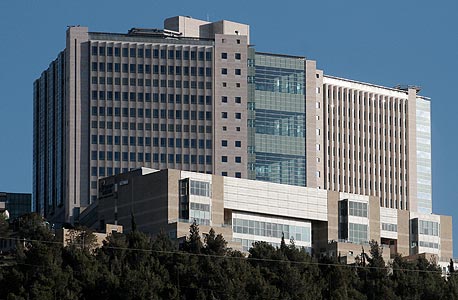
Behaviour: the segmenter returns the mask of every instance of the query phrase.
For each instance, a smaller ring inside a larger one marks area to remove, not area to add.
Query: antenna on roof
[[[210,20],[209,13],[207,13],[207,20],[209,23]]]

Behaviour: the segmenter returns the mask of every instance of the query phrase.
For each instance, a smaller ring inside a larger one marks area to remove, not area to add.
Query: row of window
[[[191,209],[190,212],[189,216],[189,220],[194,222],[194,220],[197,224],[202,225],[210,226],[211,217],[211,213],[206,211],[194,210]]]
[[[240,104],[242,99],[241,97],[237,96],[235,97],[234,98],[234,102],[238,104]],[[221,98],[222,103],[227,103],[228,101],[228,97],[226,96],[222,96],[222,100]]]
[[[377,156],[376,153],[366,153],[366,151],[360,151],[348,149],[348,159],[357,159],[372,162],[372,161],[377,162],[380,164],[385,164],[389,162],[391,167],[393,164],[393,159],[392,157],[388,160],[386,156],[382,155]],[[347,157],[347,153],[346,149],[336,148],[333,147],[332,150],[329,145],[327,148],[327,154],[340,158],[342,153],[344,154],[342,156],[345,160]],[[398,168],[398,162],[396,156],[394,160],[394,165]],[[403,159],[399,157],[399,166],[403,166]],[[317,151],[320,151],[320,144],[316,144]],[[406,169],[408,167],[407,160],[404,161]],[[328,166],[330,166],[330,161],[328,161]],[[390,152],[391,150],[391,142],[390,144]],[[406,149],[406,155],[407,153],[407,147]],[[335,165],[335,162],[332,164]]]
[[[356,187],[363,188],[371,190],[374,188],[375,191],[383,191],[383,187],[386,193],[398,193],[402,196],[404,192],[407,197],[408,193],[408,187],[398,186],[397,184],[393,185],[391,183],[387,184],[386,181],[383,185],[383,177],[378,185],[377,181],[368,180],[359,178],[359,179],[353,177],[353,184],[352,181],[352,177],[348,177],[348,182],[347,180],[347,176],[343,176],[334,174],[332,177],[333,180],[331,182],[331,174],[328,174],[328,183],[332,183],[335,185],[341,185],[352,184]]]
[[[236,131],[239,132],[240,132],[241,128],[242,127],[237,127],[239,126],[235,127]],[[225,131],[227,131],[227,126],[222,126],[222,130]]]
[[[91,47],[91,54],[94,56],[109,56],[120,57],[143,58],[150,58],[173,59],[193,60],[206,61],[212,61],[212,52],[208,51],[177,50],[157,49],[131,48],[123,47],[101,46],[97,47],[95,45]]]
[[[281,68],[276,66],[274,67],[263,66],[257,65],[255,68],[255,76],[248,79],[248,83],[255,83],[255,89],[257,90],[270,92],[275,93],[302,94],[303,96],[305,89],[305,74],[303,68],[299,70],[297,69]]]
[[[388,121],[391,126],[393,118],[395,125],[397,125],[397,120],[396,116],[388,115],[384,115],[384,118],[380,112],[369,112],[362,109],[356,110],[353,108],[348,108],[348,114],[345,108],[340,109],[335,107],[331,104],[331,106],[328,106],[327,113],[334,115],[334,117],[342,115],[344,117],[339,118],[339,125],[342,118],[344,125],[346,119],[351,117],[360,119],[372,121],[372,116],[375,122],[379,122],[382,123],[384,119],[385,125]],[[406,120],[401,117],[399,119],[399,125],[406,124]],[[363,117],[360,115],[363,114]],[[349,125],[350,128],[350,122]],[[378,114],[378,119],[377,117]]]
[[[419,220],[419,234],[429,235],[434,236],[439,236],[439,223],[437,222],[431,221],[427,221]]]
[[[221,142],[222,147],[227,147],[228,145],[228,141],[226,140],[222,140],[222,144]],[[241,141],[235,141],[234,144],[234,146],[239,148],[240,146],[241,148]]]
[[[122,77],[124,78],[116,77],[107,77],[105,82],[105,77],[92,77],[92,83],[95,84],[105,85],[130,86],[163,87],[163,88],[167,87],[169,88],[204,89],[211,90],[213,87],[211,81],[193,81],[183,80],[185,81],[178,80],[152,79],[154,80],[149,79],[137,78],[139,79],[133,78]],[[100,100],[105,100],[104,98]]]
[[[107,72],[124,73],[128,73],[135,74],[133,73],[144,74],[179,75],[190,76],[203,76],[212,77],[212,67],[175,66],[140,64],[114,63],[96,62],[92,62],[91,66],[91,70],[95,72]]]
[[[234,162],[237,163],[241,163],[242,161],[241,162],[241,157],[237,156],[234,158]],[[221,159],[221,161],[225,163],[228,162],[228,157],[226,156],[222,156]]]
[[[191,180],[190,183],[190,194],[193,195],[208,197],[211,197],[211,184],[208,182],[203,181]]]
[[[197,224],[204,225],[210,225],[211,220],[211,216],[210,205],[208,204],[196,203],[192,202],[190,203],[189,220],[195,221]],[[210,183],[198,181],[191,181],[191,194],[209,197],[210,195],[210,190],[211,186]]]
[[[223,119],[227,119],[228,117],[228,113],[226,112],[222,112],[221,114],[221,118]],[[241,113],[234,113],[235,120],[236,119],[241,119]]]
[[[399,110],[407,110],[407,105],[406,101],[402,102],[401,99],[389,97],[384,97],[380,95],[370,93],[362,91],[355,90],[332,86],[333,85],[326,85],[327,89],[327,95],[329,100],[343,99],[348,101],[350,103],[356,104],[357,101],[359,105],[365,104],[364,105],[372,106],[372,102],[374,105],[374,107],[378,105],[373,101],[377,101],[380,108],[383,106],[386,110],[388,104],[390,111],[392,106],[396,112],[398,104],[399,106]],[[342,94],[341,92],[342,88],[343,90]]]
[[[362,138],[363,133],[359,132],[360,136],[357,143],[357,137],[353,134],[347,134],[349,135],[337,133],[337,139],[336,136],[335,130],[332,135],[332,141],[340,143],[340,142],[357,144],[361,147],[361,142],[364,145],[368,144],[371,148],[372,145],[377,146],[377,142],[376,139],[383,135],[386,137],[392,137],[392,130],[390,129],[388,130],[385,128],[383,133],[381,128],[379,128],[379,137],[374,136],[374,140],[373,143],[371,138],[367,139],[366,137]],[[331,142],[330,131],[327,131],[327,140]],[[394,138],[398,138],[397,131],[394,131]],[[382,142],[383,141],[379,140],[379,144],[380,150],[382,147]],[[369,133],[371,133],[371,126],[369,126]],[[399,137],[403,138],[400,132]],[[371,134],[364,135],[371,137]],[[385,151],[386,149],[386,141],[385,143]],[[391,151],[391,146],[390,149]]]
[[[146,162],[163,163],[189,164],[212,165],[212,160],[211,156],[198,155],[178,154],[159,154],[127,152],[114,152],[116,159],[120,157],[119,161],[130,162]],[[106,167],[91,167],[91,176],[97,176],[101,177],[106,176],[112,176],[110,175],[106,175],[105,169],[111,168],[110,167],[104,168]]]
[[[228,69],[226,68],[222,68],[221,70],[221,74],[224,75],[228,75]],[[234,74],[237,75],[241,75],[241,69],[236,68],[235,70],[234,68]]]
[[[408,202],[405,202],[401,200],[398,201],[396,198],[393,202],[393,199],[386,199],[385,197],[384,202],[381,198],[380,201],[380,206],[384,206],[383,205],[386,207],[394,208],[398,209],[398,206],[401,210],[405,208],[407,211],[408,207]],[[401,196],[402,194],[402,188],[401,190]],[[406,189],[406,194],[407,192],[407,187]]]
[[[395,178],[393,179],[397,180],[399,174],[399,179],[407,181],[408,177],[406,173],[403,176],[403,171],[406,172],[406,170],[398,169],[399,172],[391,170],[390,169],[389,173],[386,164],[384,170],[383,165],[382,163],[380,167],[378,172],[373,175],[383,176],[390,179]],[[373,169],[370,165],[368,169],[367,166],[362,167],[361,165],[357,168],[356,164],[353,164],[353,171],[356,172],[358,168],[360,173],[364,176],[364,174],[373,174]],[[337,176],[334,173],[332,180],[332,182],[340,184],[342,177],[341,175]],[[345,172],[347,169],[347,164],[343,162],[342,167]],[[346,177],[344,174],[343,178],[343,182],[348,182]],[[331,182],[331,178],[331,174],[329,172],[328,177],[329,182]],[[340,161],[338,162],[338,166],[340,170],[342,170]],[[350,162],[348,165],[348,169],[350,171],[352,170]],[[372,181],[369,181],[370,189],[372,189]],[[365,179],[364,186],[367,189],[367,182]],[[377,181],[374,185],[375,190],[377,190]],[[333,162],[333,167],[336,168],[335,160]],[[351,177],[348,177],[348,181],[351,182],[352,181]],[[380,191],[382,188],[382,184],[380,181]],[[360,177],[359,182],[361,188],[361,179]],[[330,165],[330,161],[328,161],[328,166]],[[356,186],[356,177],[354,180]],[[397,185],[395,189],[397,193]],[[391,192],[393,187],[390,187]],[[386,185],[384,189],[387,189]],[[374,171],[376,171],[375,167]]]
[[[349,215],[352,216],[366,217],[367,219],[367,203],[365,203],[349,201]]]
[[[245,219],[233,218],[233,231],[237,233],[254,235],[270,237],[281,238],[284,233],[285,238],[289,238],[293,240],[311,242],[311,233],[310,228],[302,226],[298,226],[283,224],[250,220]]]
[[[358,244],[367,242],[368,230],[368,226],[363,224],[361,224],[349,223],[349,241]]]
[[[196,110],[188,111],[189,110],[157,109],[130,108],[124,107],[123,108],[117,107],[103,107],[91,106],[91,116],[101,116],[130,117],[149,118],[153,118],[185,120],[212,120],[212,115],[213,115],[211,111],[194,111]],[[236,112],[236,118],[240,119],[242,115],[238,116]]]
[[[98,135],[91,135],[91,143],[94,144],[120,145],[131,146],[142,146],[165,147],[175,148],[212,149],[212,140],[197,139],[165,138],[152,137],[154,138],[148,137],[122,136]]]
[[[439,249],[439,244],[437,243],[432,242],[420,241],[419,243],[420,247],[425,247],[430,248]]]
[[[241,53],[234,53],[234,59],[237,60],[241,60]],[[222,52],[221,55],[221,59],[228,59],[228,53],[226,52]]]
[[[394,232],[397,232],[397,224],[383,223],[382,224],[382,230]]]
[[[242,251],[247,252],[248,252],[251,247],[257,242],[261,240],[253,240],[247,239],[233,238],[234,242],[236,242],[241,243],[242,247]],[[269,244],[276,248],[280,248],[281,243],[268,242],[268,244]]]
[[[132,123],[124,122],[114,122],[114,129],[131,130],[148,131],[175,132],[208,133],[212,133],[212,126],[194,125],[169,124],[147,123],[140,123],[130,122]],[[106,121],[91,121],[91,128],[113,129],[113,122],[109,121],[105,122]],[[236,127],[237,131],[240,131],[240,127]]]
[[[235,172],[234,175],[235,178],[241,178],[241,172]],[[221,171],[221,176],[228,176],[228,172],[227,171],[223,171],[222,173]]]
[[[190,209],[192,210],[209,211],[210,211],[210,205],[208,204],[197,203],[191,202],[190,205]],[[209,197],[208,195],[207,197]],[[192,192],[191,193],[192,195]]]
[[[92,175],[92,174],[98,174],[98,173],[105,174],[100,176],[108,176],[117,175],[123,173],[125,173],[129,171],[129,168],[112,167],[108,167],[104,168],[105,167],[100,167],[99,169],[96,167],[92,167],[91,169],[91,173],[92,176],[97,176],[99,175]],[[97,189],[97,181],[93,180],[95,181],[91,181],[91,189]],[[98,169],[100,172],[96,173]]]
[[[104,100],[127,101],[151,102],[160,103],[192,104],[211,105],[212,103],[212,96],[208,95],[191,95],[187,94],[183,95],[179,94],[152,93],[143,93],[111,91],[92,91],[92,100]]]
[[[254,103],[250,103],[248,109],[256,111],[255,116],[256,119],[252,121],[257,133],[279,136],[305,137],[305,114],[301,113],[290,112],[270,110],[259,109],[255,110]]]

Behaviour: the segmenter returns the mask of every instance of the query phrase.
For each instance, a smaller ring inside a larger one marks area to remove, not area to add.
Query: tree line
[[[286,242],[282,237],[280,247],[276,248],[265,242],[255,242],[247,255],[229,248],[223,237],[212,230],[202,239],[197,224],[191,224],[189,236],[179,245],[162,232],[153,239],[136,229],[126,234],[112,233],[100,248],[91,247],[95,239],[86,231],[84,244],[77,236],[64,248],[38,215],[30,214],[19,221],[18,234],[22,240],[11,255],[9,263],[0,260],[0,299],[229,299],[407,299],[458,299],[458,277],[452,272],[447,278],[442,276],[440,268],[423,257],[411,262],[397,255],[387,267],[383,259],[381,247],[372,241],[370,254],[355,265],[340,264],[336,258],[313,258],[303,249],[296,247],[293,241]]]

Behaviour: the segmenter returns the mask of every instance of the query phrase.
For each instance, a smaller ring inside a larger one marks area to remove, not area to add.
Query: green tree
[[[392,272],[391,279],[393,283],[393,289],[396,295],[401,299],[419,299],[420,295],[421,285],[422,284],[420,280],[419,273],[416,267],[416,262],[412,262],[407,260],[400,255],[396,255],[393,259],[391,266]]]
[[[43,218],[36,214],[29,214],[22,217],[18,220],[18,234],[22,241],[17,244],[15,256],[17,264],[11,268],[5,276],[6,282],[10,282],[11,278],[22,279],[19,284],[6,285],[1,293],[9,298],[44,299],[79,299],[79,290],[73,286],[72,274],[71,270],[63,266],[62,249],[62,244],[54,239],[54,235]]]
[[[206,254],[215,255],[219,255],[221,256],[226,254],[227,250],[227,243],[221,234],[216,235],[214,230],[215,229],[211,228],[208,235],[205,238],[205,246],[204,251]]]
[[[454,271],[450,272],[450,273],[446,283],[446,287],[444,292],[443,299],[458,299],[458,276],[457,272]]]
[[[182,248],[185,251],[196,254],[200,254],[203,247],[203,245],[199,231],[199,226],[195,221],[190,225],[190,229],[189,234],[186,238],[186,241],[183,243]]]
[[[323,279],[323,286],[322,295],[324,299],[329,299],[350,300],[354,299],[363,300],[367,297],[362,293],[363,289],[362,284],[357,275],[355,267],[338,262],[335,258],[327,257],[322,257],[320,260],[320,268],[321,276]]]
[[[434,260],[429,261],[423,257],[419,257],[416,261],[416,268],[418,271],[419,280],[421,284],[418,287],[419,291],[420,299],[424,300],[429,299],[441,299],[446,288],[445,281],[442,276],[442,272],[440,267],[438,267]]]
[[[65,241],[68,247],[72,247],[86,251],[90,252],[94,252],[97,246],[97,238],[91,229],[82,227],[81,228],[71,229],[68,230],[68,235]]]
[[[8,237],[9,229],[9,223],[4,214],[2,213],[0,213],[0,238],[3,237]]]
[[[50,225],[43,217],[36,213],[31,213],[21,216],[17,221],[17,227],[18,235],[22,238],[29,240],[46,241],[52,241],[54,237],[53,233],[50,229]]]
[[[370,248],[370,255],[366,255],[363,251],[362,255],[362,259],[367,261],[368,263],[366,267],[360,270],[360,277],[363,282],[364,288],[368,299],[395,299],[396,297],[392,290],[391,283],[390,279],[388,275],[388,270],[386,266],[382,255],[383,253],[383,248],[375,241],[373,240],[369,242]]]

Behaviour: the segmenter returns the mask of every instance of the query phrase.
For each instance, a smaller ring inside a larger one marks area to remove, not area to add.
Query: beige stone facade
[[[163,30],[133,28],[126,34],[92,32],[86,27],[74,26],[67,29],[66,48],[34,84],[34,208],[53,222],[78,222],[79,214],[97,199],[97,179],[125,172],[138,167],[171,168],[246,178],[247,168],[246,118],[247,96],[247,53],[249,41],[249,25],[227,21],[208,22],[180,16],[165,20]]]
[[[451,217],[432,215],[431,145],[430,101],[414,87],[389,88],[326,75],[315,62],[304,57],[256,52],[250,42],[250,29],[248,25],[224,20],[213,22],[178,16],[164,20],[164,29],[132,28],[127,34],[92,32],[86,27],[71,27],[67,30],[66,47],[34,84],[34,209],[55,223],[76,222],[96,224],[120,223],[129,231],[132,214],[142,231],[154,234],[163,229],[175,238],[185,235],[193,218],[199,219],[205,232],[213,225],[226,235],[229,241],[244,251],[260,236],[275,245],[283,228],[302,246],[317,254],[347,255],[372,238],[386,246],[385,255],[430,253],[446,257],[452,254]],[[236,177],[257,179],[264,182],[240,180]],[[159,172],[144,169],[132,170],[143,167],[164,170]]]
[[[245,251],[256,241],[266,241],[278,246],[283,233],[287,239],[293,238],[297,246],[303,247],[314,255],[323,255],[338,256],[350,263],[363,251],[369,253],[369,241],[374,240],[382,247],[384,258],[388,260],[398,253],[404,256],[408,256],[426,253],[434,255],[441,261],[448,261],[452,255],[451,230],[451,218],[447,216],[429,215],[381,207],[375,196],[369,196],[321,190],[316,188],[298,187],[279,184],[168,169],[159,171],[143,168],[126,173],[99,180],[98,224],[112,223],[123,226],[127,231],[131,230],[131,222],[133,216],[139,230],[155,235],[161,231],[168,233],[170,237],[180,239],[188,234],[190,224],[194,219],[200,226],[201,232],[205,234],[213,227],[217,233],[221,233],[233,248]]]

